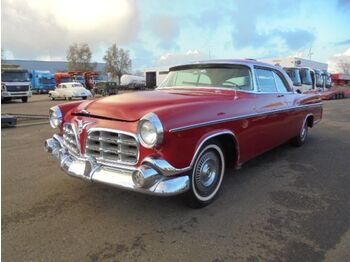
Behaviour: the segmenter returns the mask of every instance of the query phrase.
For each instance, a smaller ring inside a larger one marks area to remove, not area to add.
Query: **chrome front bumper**
[[[189,189],[190,185],[189,176],[185,175],[181,176],[173,176],[189,169],[176,169],[163,159],[156,159],[148,158],[139,168],[127,167],[122,167],[108,166],[97,163],[95,159],[91,158],[81,158],[73,155],[64,148],[62,137],[56,135],[45,141],[45,150],[50,153],[58,159],[61,169],[71,176],[93,182],[97,182],[123,189],[154,195],[169,196],[183,193]]]

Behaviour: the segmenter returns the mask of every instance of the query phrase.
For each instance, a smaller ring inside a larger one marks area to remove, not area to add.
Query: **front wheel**
[[[27,103],[28,101],[28,97],[23,97],[21,98],[23,103]]]
[[[210,143],[206,143],[203,148],[200,152],[197,157],[192,171],[191,180],[191,185],[190,189],[187,193],[187,203],[190,207],[195,208],[201,208],[206,206],[212,202],[216,197],[221,185],[225,170],[225,158],[220,143],[213,141]]]
[[[85,100],[88,98],[85,96],[83,96],[82,99]]]

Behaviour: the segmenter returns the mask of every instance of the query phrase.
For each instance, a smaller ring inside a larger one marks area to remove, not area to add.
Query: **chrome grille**
[[[138,157],[138,144],[135,138],[131,135],[130,135],[116,131],[102,130],[93,130],[89,132],[86,142],[85,155],[95,157],[98,161],[103,162],[115,163],[128,164],[132,165],[137,163]]]
[[[75,132],[73,128],[72,124],[68,123],[66,124],[65,124],[63,128],[64,132],[63,137],[64,144],[67,149],[73,153],[77,155],[80,153],[78,141],[76,137]]]

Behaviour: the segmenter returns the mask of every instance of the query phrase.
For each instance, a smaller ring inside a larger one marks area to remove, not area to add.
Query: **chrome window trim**
[[[293,107],[285,108],[274,110],[250,114],[246,114],[244,115],[221,119],[208,121],[189,125],[170,129],[169,132],[173,133],[195,128],[206,126],[214,124],[218,124],[226,122],[239,120],[247,118],[259,117],[260,116],[278,113],[291,111],[296,110],[300,110],[304,108],[315,107],[323,106],[322,105],[322,103],[313,103],[315,104],[297,106]]]
[[[130,132],[114,129],[108,128],[104,128],[92,127],[94,128],[90,128],[87,132],[87,136],[85,140],[84,157],[85,159],[92,158],[91,156],[86,155],[86,144],[90,133],[96,131],[103,131],[107,132],[118,133],[131,136],[135,139],[136,143],[137,151],[137,158],[136,162],[132,164],[124,162],[109,161],[105,161],[97,160],[96,158],[96,162],[103,165],[115,167],[136,166],[139,161],[140,151],[140,143],[138,139],[136,134]]]

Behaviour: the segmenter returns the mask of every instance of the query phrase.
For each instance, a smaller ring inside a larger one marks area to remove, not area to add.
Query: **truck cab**
[[[83,72],[79,71],[71,71],[67,73],[71,76],[73,81],[76,82],[80,83],[85,87],[86,87],[85,76],[84,78]]]
[[[92,90],[96,87],[96,83],[101,82],[102,80],[100,73],[92,71],[87,71],[89,72],[84,72],[85,84],[85,85],[88,90]]]
[[[16,99],[21,99],[25,104],[28,100],[28,98],[32,96],[31,86],[28,69],[23,69],[16,65],[2,65],[1,76],[1,101],[8,101]]]
[[[32,88],[32,90],[40,94],[41,93],[47,93],[51,90],[55,90],[56,83],[54,75],[49,71],[32,70],[31,75],[30,73]]]
[[[316,76],[315,72],[313,69],[306,67],[285,67],[282,69],[284,69],[291,79],[293,83],[295,91],[301,93],[313,90],[317,89],[316,88],[316,80],[315,82]]]
[[[68,73],[55,73],[55,77],[56,85],[57,86],[62,83],[66,83],[71,82],[73,81],[71,75]]]

